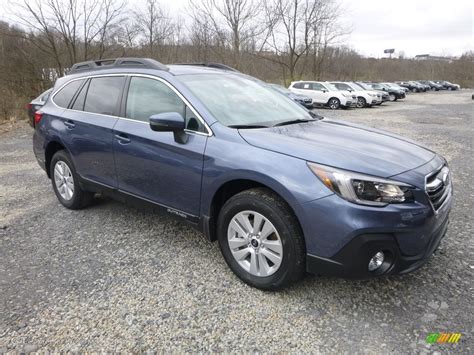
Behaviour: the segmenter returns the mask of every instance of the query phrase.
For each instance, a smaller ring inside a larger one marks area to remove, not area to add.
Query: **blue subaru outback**
[[[41,167],[45,169],[57,197],[66,208],[77,209],[86,207],[96,193],[154,206],[191,223],[211,241],[217,240],[225,260],[234,273],[246,283],[261,289],[279,289],[297,280],[306,272],[346,277],[366,278],[411,272],[425,263],[438,246],[447,229],[452,200],[452,186],[449,168],[443,157],[411,140],[384,131],[319,117],[256,79],[219,64],[164,65],[151,59],[135,58],[121,58],[114,60],[83,62],[74,65],[68,74],[58,80],[47,102],[35,115],[34,152]]]

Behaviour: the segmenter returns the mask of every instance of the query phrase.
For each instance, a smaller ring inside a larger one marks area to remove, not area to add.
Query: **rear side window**
[[[85,80],[75,80],[65,85],[54,97],[54,103],[60,107],[65,108],[67,108],[78,89],[79,89],[84,81]]]
[[[110,115],[116,115],[119,99],[121,95],[124,77],[117,77],[99,77],[91,79],[87,93],[84,106],[84,111],[101,114]]]
[[[293,88],[300,89],[304,88],[303,87],[303,83],[295,83],[293,86]]]

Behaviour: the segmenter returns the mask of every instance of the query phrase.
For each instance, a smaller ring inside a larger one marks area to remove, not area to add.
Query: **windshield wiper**
[[[285,121],[277,123],[274,125],[272,126],[274,127],[293,124],[299,123],[310,122],[317,121],[317,119],[312,118],[310,119],[298,119]]]
[[[236,124],[234,125],[228,125],[227,127],[239,129],[246,129],[263,128],[267,128],[270,126],[255,124]]]

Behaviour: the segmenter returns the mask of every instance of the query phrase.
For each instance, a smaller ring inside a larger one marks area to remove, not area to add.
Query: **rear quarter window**
[[[80,79],[82,80],[78,80],[72,81],[67,84],[55,94],[53,100],[56,105],[63,108],[67,108],[78,89],[80,88],[84,81],[84,79]]]

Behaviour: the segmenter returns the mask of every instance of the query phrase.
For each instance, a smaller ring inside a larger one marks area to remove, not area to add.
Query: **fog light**
[[[371,272],[376,270],[383,264],[385,256],[383,252],[382,251],[378,251],[370,260],[368,266],[368,270],[371,271]]]

